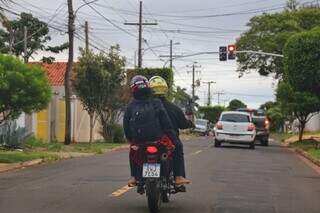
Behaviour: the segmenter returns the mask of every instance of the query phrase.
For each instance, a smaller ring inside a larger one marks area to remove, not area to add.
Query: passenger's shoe
[[[137,185],[137,182],[135,177],[131,177],[128,181],[128,185],[129,187],[133,187]]]
[[[181,176],[177,176],[175,179],[175,184],[178,185],[190,184],[191,182],[191,181]]]

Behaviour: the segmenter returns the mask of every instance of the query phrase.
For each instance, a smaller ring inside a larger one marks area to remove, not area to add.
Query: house
[[[31,132],[37,137],[42,139],[47,142],[54,141],[63,142],[65,133],[65,100],[64,79],[67,63],[65,62],[56,62],[49,64],[34,62],[30,64],[37,64],[43,68],[47,73],[49,82],[52,88],[53,95],[50,103],[48,107],[40,112],[25,116],[25,125],[29,132]],[[71,133],[73,142],[88,142],[90,133],[90,121],[88,113],[83,108],[81,101],[74,95],[72,95],[71,102]],[[96,124],[93,137],[95,141],[102,138],[99,133],[101,127],[97,121]]]
[[[319,131],[320,129],[320,113],[319,113],[315,115],[309,120],[309,121],[306,125],[306,131]]]

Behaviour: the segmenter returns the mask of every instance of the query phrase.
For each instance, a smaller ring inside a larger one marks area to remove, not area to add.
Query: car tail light
[[[265,127],[268,128],[269,128],[270,123],[268,119],[265,119]]]
[[[254,131],[255,130],[255,126],[252,122],[250,125],[249,123],[248,130],[249,131]]]
[[[147,152],[150,154],[154,154],[158,152],[158,148],[154,146],[148,146],[147,148]]]
[[[224,129],[223,128],[223,126],[221,122],[219,122],[216,124],[216,128],[220,130]]]

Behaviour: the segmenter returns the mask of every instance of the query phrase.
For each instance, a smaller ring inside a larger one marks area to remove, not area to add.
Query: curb
[[[36,160],[27,161],[19,163],[10,163],[12,164],[4,163],[0,163],[0,173],[14,170],[20,169],[37,165],[43,163],[43,159],[34,159]]]
[[[10,171],[22,169],[24,168],[34,166],[42,163],[45,161],[42,159],[36,159],[34,160],[17,163],[0,163],[0,173],[2,173]],[[82,153],[79,156],[70,154],[69,155],[59,156],[60,160],[66,160],[74,158],[89,157],[91,157],[99,154],[89,153]],[[115,148],[109,149],[104,150],[102,153],[103,154],[115,151],[117,151],[129,149],[129,145],[124,145]]]
[[[313,159],[308,153],[303,150],[299,148],[295,148],[294,151],[310,161],[311,162],[320,168],[320,160]]]

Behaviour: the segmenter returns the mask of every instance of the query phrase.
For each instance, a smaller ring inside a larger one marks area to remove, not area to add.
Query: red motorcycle
[[[172,168],[172,149],[166,144],[159,142],[155,142],[153,143],[148,143],[140,146],[139,148],[142,153],[142,161],[141,170],[142,174],[138,181],[137,190],[138,194],[142,194],[146,193],[148,204],[149,209],[151,213],[156,213],[160,210],[161,203],[169,203],[171,195],[180,192],[186,192],[185,186],[176,186],[173,172]]]

